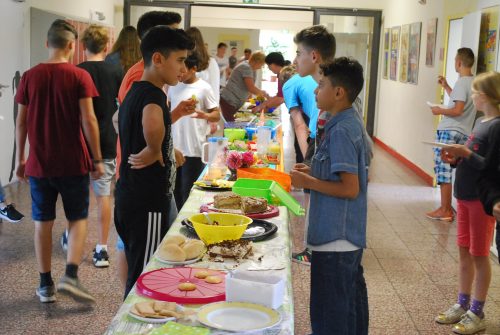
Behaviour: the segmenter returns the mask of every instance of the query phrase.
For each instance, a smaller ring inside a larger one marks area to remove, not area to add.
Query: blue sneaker
[[[41,303],[51,303],[56,301],[56,297],[55,293],[56,293],[55,287],[54,285],[50,285],[48,286],[40,287],[36,289],[36,294],[39,298]]]

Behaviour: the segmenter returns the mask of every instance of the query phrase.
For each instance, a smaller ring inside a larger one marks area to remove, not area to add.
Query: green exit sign
[[[246,4],[259,4],[259,0],[243,0],[243,3]]]

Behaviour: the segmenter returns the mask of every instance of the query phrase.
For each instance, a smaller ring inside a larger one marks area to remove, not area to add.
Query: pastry
[[[178,285],[178,289],[181,291],[192,291],[196,289],[196,285],[193,283],[187,282],[183,282],[185,283],[181,283]]]
[[[202,270],[198,271],[197,270],[194,274],[194,277],[200,279],[205,279],[208,275],[209,277],[209,275],[208,271]]]
[[[182,246],[182,248],[186,255],[186,260],[189,260],[194,259],[200,256],[203,252],[205,248],[205,246],[203,242],[198,240],[191,240],[187,242]]]
[[[209,256],[213,258],[222,257],[240,259],[242,259],[251,253],[252,247],[252,242],[247,240],[243,240],[231,240],[209,245],[207,248]]]
[[[131,307],[131,313],[142,317],[159,319],[163,318],[172,317],[179,319],[184,317],[184,313],[177,311],[177,304],[173,302],[150,301],[143,302],[137,303]]]
[[[223,192],[225,193],[218,194],[214,196],[214,207],[220,209],[240,209],[241,207],[241,197],[238,195],[232,192]]]
[[[186,242],[186,238],[180,235],[171,235],[173,236],[169,236],[164,240],[163,244],[173,244],[178,245],[180,246]]]
[[[205,282],[212,284],[218,284],[222,282],[222,278],[218,276],[212,275],[211,276],[207,276],[204,280],[205,280]]]
[[[261,213],[266,211],[268,206],[267,201],[266,199],[254,197],[242,197],[241,210],[242,208],[243,213],[247,214],[256,213]]]
[[[169,311],[175,311],[176,309],[176,303],[174,302],[168,302],[158,301],[154,301],[153,304],[153,308],[156,313],[160,313],[162,311],[168,310]]]
[[[150,317],[156,315],[156,313],[151,303],[149,302],[139,302],[141,303],[136,303],[134,306],[139,315],[141,315],[145,317]]]
[[[167,261],[176,262],[182,262],[186,260],[186,253],[182,248],[177,245],[173,244],[162,244],[158,252],[158,255],[163,259]]]

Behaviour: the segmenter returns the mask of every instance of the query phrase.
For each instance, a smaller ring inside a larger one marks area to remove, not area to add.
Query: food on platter
[[[217,209],[239,209],[245,214],[260,213],[265,212],[268,208],[268,204],[266,199],[255,197],[247,197],[238,195],[232,192],[225,192],[214,196],[214,207]]]
[[[164,242],[160,246],[158,252],[158,256],[161,260],[171,262],[182,262],[192,260],[200,257],[205,251],[205,247],[202,241],[191,239],[186,239],[185,237],[178,235],[173,235],[167,237]]]
[[[188,282],[183,282],[178,285],[178,289],[181,291],[193,291],[197,288],[196,284]]]
[[[182,247],[184,251],[186,256],[186,260],[189,260],[194,259],[198,257],[204,252],[205,248],[205,246],[203,242],[198,240],[189,240],[191,241],[185,243]]]
[[[174,262],[181,262],[186,260],[186,253],[180,246],[173,244],[162,244],[160,247],[159,252],[159,256],[163,259]]]
[[[216,208],[223,209],[240,209],[242,204],[241,203],[241,196],[238,195],[232,192],[223,192],[225,193],[218,194],[214,196],[214,205]]]
[[[268,206],[267,200],[262,198],[252,197],[242,197],[241,206],[242,211],[246,214],[257,213],[261,213],[267,210]]]
[[[202,188],[213,188],[230,189],[234,185],[234,181],[230,181],[222,179],[215,179],[211,180],[201,180],[194,182],[194,185],[198,186]]]
[[[222,282],[222,278],[220,276],[212,275],[210,276],[206,276],[208,277],[204,278],[205,282],[212,284],[218,284]]]
[[[240,240],[229,240],[218,243],[212,244],[207,247],[208,251],[207,250],[208,255],[212,258],[226,258],[243,259],[251,254],[253,244],[251,241],[239,239]]]
[[[199,270],[201,271],[197,271],[194,273],[194,277],[200,279],[204,279],[209,276],[209,272],[205,270]]]
[[[133,305],[130,311],[131,313],[140,317],[146,318],[161,319],[172,317],[178,319],[183,318],[186,314],[182,311],[180,311],[177,304],[173,302],[153,301],[147,301],[145,302],[140,302]]]
[[[174,244],[180,246],[181,246],[186,242],[186,238],[184,236],[178,235],[171,235],[173,236],[169,236],[165,239],[164,244]]]

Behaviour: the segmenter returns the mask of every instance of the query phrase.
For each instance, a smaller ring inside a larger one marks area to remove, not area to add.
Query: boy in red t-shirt
[[[65,214],[68,220],[69,238],[66,270],[57,287],[59,292],[70,296],[80,302],[94,302],[95,300],[80,283],[77,276],[78,266],[81,262],[87,230],[87,221],[89,201],[89,171],[93,178],[99,178],[104,172],[100,147],[98,126],[91,99],[98,94],[90,76],[86,71],[68,63],[74,52],[77,35],[75,28],[64,20],[55,20],[48,31],[47,45],[49,50],[49,59],[24,73],[16,95],[16,101],[19,105],[19,113],[17,117],[16,136],[18,149],[16,175],[21,180],[29,179],[32,202],[32,215],[35,222],[35,248],[40,276],[40,287],[35,290],[41,302],[52,302],[56,301],[54,284],[51,273],[52,231],[55,218],[55,208],[58,195],[62,197]],[[25,159],[25,146],[27,137],[30,141],[28,160]],[[94,159],[90,158],[85,139],[86,139]]]

